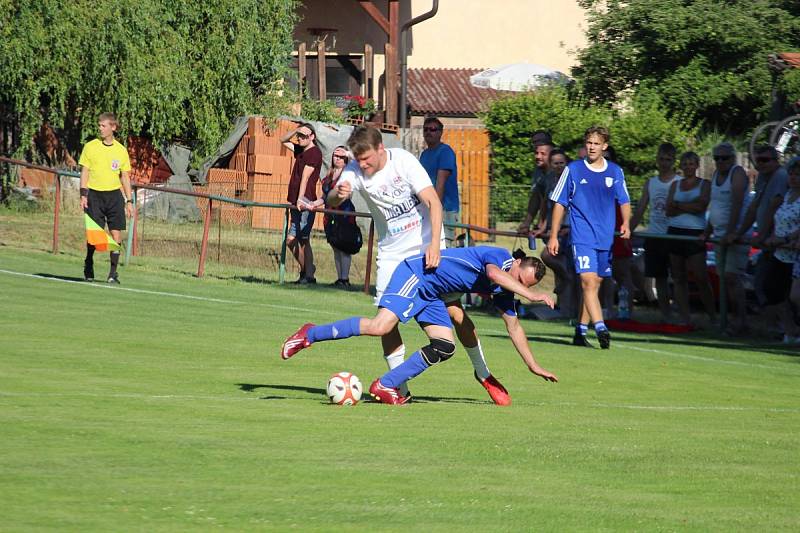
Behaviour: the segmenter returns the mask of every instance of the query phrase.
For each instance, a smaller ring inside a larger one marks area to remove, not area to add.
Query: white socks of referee
[[[398,349],[390,354],[384,356],[386,360],[388,368],[391,370],[399,366],[404,362],[405,354],[405,346],[401,345]],[[398,390],[401,396],[405,396],[408,395],[408,388],[406,383],[402,383],[398,388]]]
[[[471,361],[478,378],[482,381],[488,378],[491,374],[485,360],[480,342],[479,340],[477,345],[473,347],[464,346],[465,349]]]

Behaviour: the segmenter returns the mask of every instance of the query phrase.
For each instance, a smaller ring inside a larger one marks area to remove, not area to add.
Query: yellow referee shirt
[[[121,188],[120,171],[131,171],[131,165],[127,150],[122,144],[115,140],[111,146],[107,146],[99,139],[94,139],[85,145],[78,163],[89,170],[88,188],[99,191],[109,191]]]

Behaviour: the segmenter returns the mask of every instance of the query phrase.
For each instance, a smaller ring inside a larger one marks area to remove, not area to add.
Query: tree
[[[589,12],[588,45],[577,53],[580,66],[573,72],[583,86],[585,93],[598,102],[611,104],[643,88],[657,93],[670,113],[689,117],[705,129],[737,134],[753,128],[769,111],[773,79],[767,65],[767,54],[800,48],[800,8],[795,0],[578,0]]]
[[[254,113],[270,114],[290,59],[297,0],[233,0],[222,2],[187,0],[107,0],[103,2],[56,0],[20,1],[0,0],[0,105],[19,130],[14,155],[23,155],[43,120],[65,132],[70,150],[76,153],[81,142],[95,134],[95,119],[100,112],[113,111],[120,117],[122,134],[150,135],[158,143],[180,138],[191,143],[198,159],[214,151],[237,116]]]

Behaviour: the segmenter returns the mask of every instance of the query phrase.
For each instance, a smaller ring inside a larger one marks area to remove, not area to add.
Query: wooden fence
[[[483,127],[455,126],[445,126],[441,141],[452,147],[456,155],[461,206],[461,218],[463,223],[488,228],[490,220],[489,213],[490,179],[490,146],[488,133]],[[406,149],[418,156],[425,147],[420,126],[404,131],[403,142]],[[484,240],[490,236],[482,233],[475,236],[479,240]]]

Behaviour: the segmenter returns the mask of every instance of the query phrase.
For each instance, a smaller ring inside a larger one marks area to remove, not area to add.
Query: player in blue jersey
[[[593,321],[599,345],[604,349],[610,348],[610,334],[604,322],[598,294],[602,279],[611,276],[611,250],[613,242],[615,223],[615,202],[620,204],[622,222],[619,232],[623,239],[630,238],[629,222],[631,215],[630,202],[622,169],[614,163],[605,159],[603,154],[608,146],[609,134],[605,127],[594,126],[585,131],[584,139],[587,155],[585,159],[574,161],[566,167],[550,197],[555,202],[552,215],[551,236],[548,242],[548,251],[555,256],[559,253],[558,235],[566,208],[568,208],[571,231],[570,235],[576,273],[580,275],[583,297],[583,304],[573,340],[574,345],[591,347],[586,338],[589,321]]]
[[[284,342],[281,355],[285,360],[316,342],[348,338],[354,336],[381,336],[401,323],[415,319],[431,342],[416,352],[403,363],[374,381],[369,390],[370,394],[383,403],[404,404],[408,399],[398,393],[397,388],[432,365],[449,359],[455,352],[454,336],[446,305],[442,299],[443,295],[460,292],[476,292],[491,295],[494,305],[500,310],[512,343],[531,372],[549,381],[557,381],[556,376],[539,366],[529,348],[526,335],[517,318],[514,301],[514,293],[533,301],[542,301],[552,308],[553,300],[547,295],[532,292],[529,288],[537,284],[547,271],[544,265],[538,258],[529,257],[514,259],[507,250],[488,246],[442,250],[439,267],[426,270],[425,255],[415,255],[399,263],[378,303],[379,309],[374,318],[353,317],[330,324],[321,325],[305,324]]]

